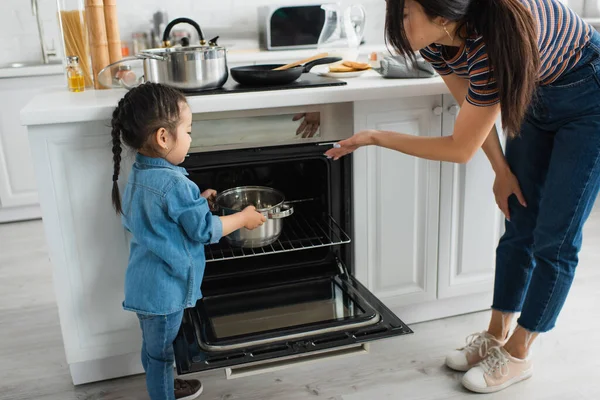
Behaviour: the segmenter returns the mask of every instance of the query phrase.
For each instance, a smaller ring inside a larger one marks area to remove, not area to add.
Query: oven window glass
[[[194,119],[192,127],[192,142],[190,152],[194,152],[194,149],[199,149],[225,145],[260,144],[274,145],[281,144],[290,144],[318,140],[321,136],[321,114],[317,112],[233,118],[208,120]]]
[[[293,328],[316,326],[327,322],[352,321],[364,318],[366,313],[338,283],[330,279],[322,279],[271,288],[267,288],[241,294],[224,295],[204,299],[204,306],[215,340],[231,339],[236,337],[259,334]]]

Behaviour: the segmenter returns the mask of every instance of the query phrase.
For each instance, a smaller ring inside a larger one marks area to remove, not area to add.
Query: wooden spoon
[[[306,63],[319,59],[323,58],[328,56],[328,53],[321,53],[312,57],[305,59],[292,63],[273,69],[274,70],[286,70]]]

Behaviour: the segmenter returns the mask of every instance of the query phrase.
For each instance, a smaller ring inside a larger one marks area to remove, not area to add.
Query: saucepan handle
[[[283,203],[279,212],[269,212],[268,214],[268,218],[271,219],[280,219],[288,217],[292,215],[294,211],[293,207],[289,204],[285,203]]]
[[[141,53],[137,54],[133,57],[131,58],[138,59],[152,59],[160,61],[168,61],[168,57],[160,55],[142,51]]]
[[[341,61],[343,59],[339,57],[324,57],[326,58],[321,58],[314,61],[308,63],[304,65],[303,69],[303,73],[308,73],[314,66],[326,64],[330,64]]]

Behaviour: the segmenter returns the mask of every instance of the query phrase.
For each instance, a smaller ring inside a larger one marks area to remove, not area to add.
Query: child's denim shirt
[[[147,157],[137,153],[122,200],[123,213],[122,220],[124,226],[132,235],[128,265],[125,278],[125,299],[123,303],[124,309],[143,314],[154,314],[161,315],[170,314],[195,305],[196,301],[203,296],[200,289],[205,269],[204,244],[219,242],[222,235],[222,224],[219,218],[211,214],[207,200],[200,196],[200,191],[196,184],[187,178],[185,169],[174,165],[163,159]]]

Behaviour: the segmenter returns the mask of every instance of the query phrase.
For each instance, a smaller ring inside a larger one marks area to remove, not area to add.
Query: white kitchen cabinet
[[[493,289],[495,262],[495,250],[503,229],[503,216],[496,205],[492,189],[495,175],[484,153],[481,148],[467,164],[442,163],[441,176],[439,265],[438,282],[438,298],[446,298],[481,293],[491,293]],[[459,109],[451,95],[445,95],[442,128],[442,135],[452,135],[456,115]]]
[[[63,85],[63,74],[33,77],[6,78],[0,79],[0,222],[6,222],[41,217],[38,201],[38,197],[26,127],[21,125],[19,117],[20,110],[37,94],[50,87]]]
[[[110,129],[104,121],[29,127],[33,155],[37,163],[48,167],[36,169],[40,196],[46,200],[42,204],[46,234],[51,261],[55,266],[54,283],[67,361],[75,384],[101,379],[107,379],[142,371],[139,361],[140,335],[136,314],[122,310],[124,279],[129,251],[126,233],[110,202],[113,168],[110,144]],[[132,153],[125,152],[120,177],[128,176]]]
[[[390,307],[402,306],[434,300],[436,297],[440,163],[408,156],[395,151],[373,146],[358,150],[354,156],[354,166],[356,269],[357,278]],[[398,100],[355,103],[355,130],[374,129],[409,133],[421,136],[441,136],[441,96],[425,96]]]
[[[495,203],[492,190],[494,174],[482,150],[467,164],[442,163],[423,160],[379,147],[360,148],[354,155],[356,272],[357,277],[407,323],[412,323],[487,309],[490,305],[493,289],[495,249],[503,228],[503,218]],[[392,101],[355,102],[355,130],[370,129],[387,130],[424,136],[452,135],[458,107],[450,95],[418,97]]]

